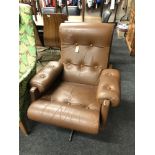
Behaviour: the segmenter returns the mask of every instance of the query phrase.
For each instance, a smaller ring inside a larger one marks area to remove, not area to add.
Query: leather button
[[[99,68],[97,67],[99,66],[94,66],[95,69]]]
[[[70,63],[70,60],[67,60],[66,63],[66,65],[70,65],[71,61]]]
[[[108,88],[106,89],[111,90],[111,87],[109,86],[106,87]]]
[[[111,87],[108,85],[104,85],[102,86],[104,89],[111,90]]]
[[[75,43],[75,46],[78,46],[78,43]]]
[[[107,72],[105,75],[111,76],[112,74]]]
[[[45,75],[43,74],[40,75],[41,78],[45,78]]]
[[[90,47],[94,46],[92,45],[94,44],[90,44]]]
[[[71,106],[71,103],[70,102],[66,103]]]
[[[87,109],[89,109],[88,105],[86,108]]]
[[[82,63],[80,66],[81,68],[85,66],[83,65]]]
[[[71,63],[71,60],[70,59],[66,59],[65,62],[67,63]]]

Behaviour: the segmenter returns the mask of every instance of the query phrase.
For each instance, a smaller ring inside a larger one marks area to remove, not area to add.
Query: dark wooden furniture
[[[59,13],[54,13],[56,14],[43,14],[43,19],[44,25],[43,30],[44,46],[50,47],[53,48],[60,48],[59,30],[59,26],[60,24],[65,22],[67,19],[68,21],[68,19],[67,15]]]
[[[133,8],[132,7],[130,14],[130,18],[128,31],[126,37],[126,42],[129,49],[130,55],[133,55],[131,56],[135,55],[135,12]]]

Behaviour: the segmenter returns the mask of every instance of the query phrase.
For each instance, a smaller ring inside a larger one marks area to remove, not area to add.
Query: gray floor
[[[72,142],[68,142],[69,133],[70,131],[52,126],[38,123],[34,126],[30,135],[26,137],[21,133],[19,133],[20,146],[19,150],[21,155],[134,155],[135,153],[135,63],[134,57],[130,57],[129,54],[128,49],[125,43],[124,39],[118,40],[116,33],[114,36],[110,61],[113,65],[113,68],[118,68],[121,72],[121,88],[122,92],[121,99],[121,103],[120,107],[113,109],[111,108],[109,115],[107,126],[105,130],[96,136],[87,134],[79,133],[75,133],[74,137]]]

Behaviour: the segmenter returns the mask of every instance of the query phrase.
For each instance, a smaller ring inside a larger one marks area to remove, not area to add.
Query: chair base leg
[[[71,142],[73,137],[74,131],[75,130],[72,130],[69,137],[69,141]]]

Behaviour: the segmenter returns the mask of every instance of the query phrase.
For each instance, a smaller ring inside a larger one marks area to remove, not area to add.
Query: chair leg
[[[107,120],[110,107],[110,100],[104,100],[104,101],[101,107],[101,113],[103,124],[103,128],[107,127],[106,126],[106,124]]]
[[[28,133],[26,128],[23,123],[23,122],[20,121],[19,124],[19,126],[21,130],[25,136],[28,136]]]
[[[71,142],[73,137],[74,131],[75,130],[72,130],[69,137],[69,141]]]

